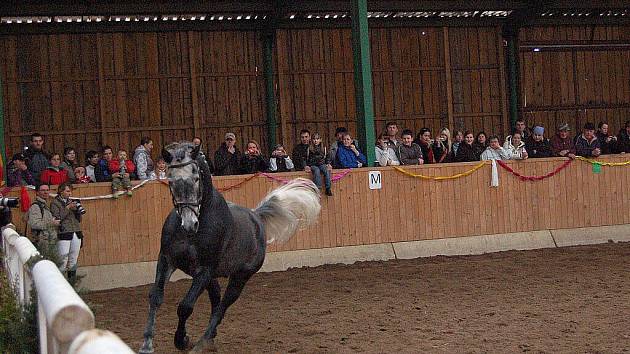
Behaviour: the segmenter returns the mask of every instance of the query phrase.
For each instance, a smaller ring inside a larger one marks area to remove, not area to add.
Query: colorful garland
[[[629,161],[621,162],[607,162],[590,159],[580,156],[576,156],[575,159],[576,159],[596,165],[607,166],[625,166],[630,165],[630,159]]]
[[[454,179],[464,177],[470,175],[482,167],[487,164],[488,161],[484,161],[474,166],[472,169],[471,169],[462,173],[457,174],[450,176],[427,176],[418,174],[414,174],[399,167],[393,166],[394,169],[406,175],[411,177],[424,179],[431,180],[437,180],[437,181]]]
[[[539,181],[550,177],[555,175],[568,166],[574,161],[570,159],[566,161],[561,165],[551,172],[541,176],[525,176],[515,171],[509,166],[504,162],[500,160],[496,160],[498,164],[509,172],[518,177],[523,181]]]

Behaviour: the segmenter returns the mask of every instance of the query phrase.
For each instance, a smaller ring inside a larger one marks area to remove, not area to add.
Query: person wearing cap
[[[541,126],[537,126],[533,128],[532,138],[526,142],[526,149],[528,153],[529,158],[537,158],[552,157],[552,152],[551,145],[548,139],[544,138],[544,128]]]
[[[617,137],[617,145],[616,147],[618,152],[623,154],[626,153],[630,153],[630,120],[625,122],[624,128],[621,129]]]
[[[577,155],[585,157],[597,157],[601,155],[601,144],[599,140],[595,134],[595,124],[588,122],[584,125],[582,134],[578,137],[575,146]]]
[[[288,172],[293,170],[294,166],[293,162],[286,152],[282,144],[277,144],[274,149],[270,158],[269,163],[269,168],[270,172]]]
[[[558,127],[556,134],[552,137],[551,142],[553,156],[574,158],[576,153],[574,144],[573,139],[569,137],[569,133],[570,129],[568,123],[561,123]]]
[[[214,155],[215,169],[215,175],[221,176],[222,175],[235,175],[240,173],[240,163],[242,158],[242,154],[239,149],[235,145],[236,140],[235,138],[235,133],[229,132],[225,134],[225,140],[217,150]]]
[[[35,181],[33,175],[28,169],[25,155],[21,153],[18,153],[13,156],[11,160],[15,169],[8,174],[8,186],[11,187],[31,185],[35,185]]]

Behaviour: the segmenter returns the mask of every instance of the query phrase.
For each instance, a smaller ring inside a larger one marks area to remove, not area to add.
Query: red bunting
[[[21,211],[25,213],[26,212],[28,211],[31,205],[30,197],[26,189],[27,188],[23,186],[21,187],[20,198],[20,207]]]
[[[508,165],[504,162],[500,160],[496,161],[498,164],[509,172],[521,179],[523,181],[539,181],[553,176],[558,173],[562,170],[570,165],[574,161],[571,159],[566,161],[561,165],[551,172],[541,176],[525,176],[515,171]]]

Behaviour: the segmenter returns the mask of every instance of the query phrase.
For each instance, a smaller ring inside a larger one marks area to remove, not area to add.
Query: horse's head
[[[162,155],[168,166],[167,173],[170,191],[176,211],[181,219],[181,225],[184,230],[188,232],[196,232],[199,224],[199,215],[203,193],[201,178],[203,177],[202,172],[198,164],[197,159],[199,152],[199,147],[187,142],[173,143],[163,148]]]

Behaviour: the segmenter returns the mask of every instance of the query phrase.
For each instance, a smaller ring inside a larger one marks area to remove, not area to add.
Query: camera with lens
[[[3,197],[1,198],[0,199],[0,207],[15,208],[19,205],[19,199],[17,198]]]
[[[76,203],[77,209],[78,212],[82,215],[84,215],[86,212],[85,208],[84,208],[80,202],[81,201],[77,199],[73,199],[70,201]]]

